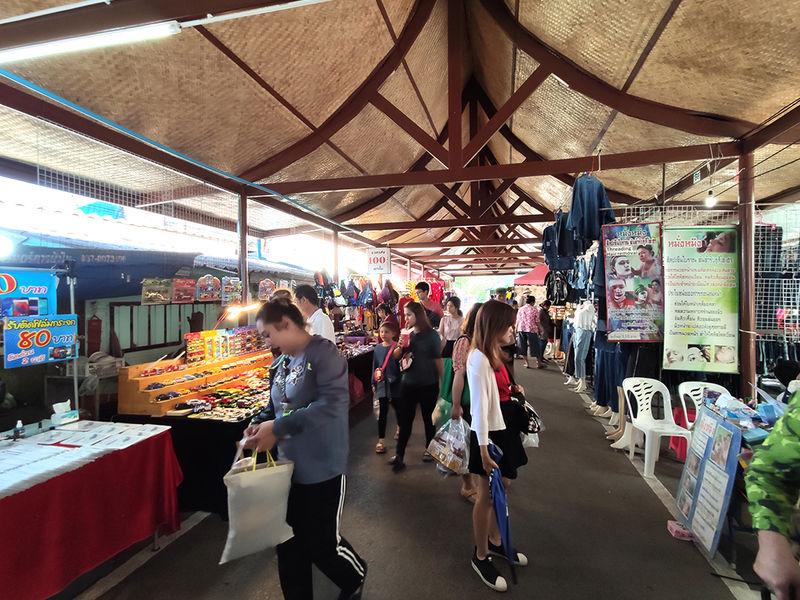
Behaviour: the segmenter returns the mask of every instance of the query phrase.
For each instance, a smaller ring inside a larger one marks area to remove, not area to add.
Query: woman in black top
[[[429,322],[425,309],[419,302],[409,302],[404,309],[406,326],[413,332],[404,332],[401,336],[401,343],[395,351],[395,357],[401,360],[402,377],[401,392],[397,408],[400,431],[395,456],[388,462],[396,473],[405,468],[404,457],[407,444],[412,432],[417,404],[420,404],[426,438],[426,449],[435,434],[432,416],[437,400],[440,380],[443,373],[443,362],[441,358],[441,339]],[[433,460],[426,451],[422,461],[429,462]]]

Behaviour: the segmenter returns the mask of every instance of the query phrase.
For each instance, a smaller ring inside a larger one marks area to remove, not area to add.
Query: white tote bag
[[[256,455],[242,459],[242,451],[240,447],[230,471],[223,477],[228,493],[229,531],[220,564],[276,546],[290,539],[293,535],[292,528],[286,524],[287,505],[294,464],[290,461],[274,461],[268,452],[268,463],[256,464]]]

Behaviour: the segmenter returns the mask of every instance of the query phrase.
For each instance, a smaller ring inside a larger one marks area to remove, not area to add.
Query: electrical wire
[[[800,137],[785,145],[785,146],[754,164],[753,167],[754,168],[773,158],[788,148],[800,141]],[[755,179],[796,162],[800,159],[795,159],[788,162],[758,174],[754,175],[751,179]],[[739,176],[742,170],[738,169],[736,174],[716,184],[709,186],[708,189],[712,189],[729,182]],[[703,190],[699,191],[692,195],[685,198],[680,199],[680,201],[688,201],[706,192],[705,187]],[[735,187],[735,185],[726,188],[719,194],[721,194]]]

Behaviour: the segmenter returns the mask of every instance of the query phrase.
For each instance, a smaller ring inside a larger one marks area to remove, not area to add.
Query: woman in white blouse
[[[442,342],[442,358],[451,358],[453,353],[453,348],[456,340],[460,337],[463,321],[463,314],[460,308],[461,302],[458,297],[453,296],[447,301],[446,308],[446,312],[440,322],[439,328],[439,332]]]
[[[506,591],[508,585],[491,561],[491,556],[505,556],[490,494],[488,474],[499,468],[504,480],[516,478],[518,467],[527,463],[515,410],[515,403],[511,398],[512,392],[522,392],[521,388],[513,384],[502,357],[502,347],[513,343],[515,316],[513,308],[506,303],[492,300],[484,304],[478,313],[471,351],[467,360],[467,378],[470,390],[471,422],[469,472],[477,475],[478,495],[473,511],[473,526],[475,549],[472,559],[473,568],[487,586],[496,591]],[[488,448],[490,443],[498,447],[503,455],[499,465],[491,458]],[[527,558],[514,550],[515,565],[527,566]]]

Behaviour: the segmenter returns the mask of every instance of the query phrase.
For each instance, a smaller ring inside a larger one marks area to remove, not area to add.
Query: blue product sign
[[[12,317],[41,316],[55,314],[56,310],[58,277],[48,271],[31,271],[11,269],[5,270],[0,268],[0,317]]]
[[[696,543],[711,557],[715,556],[727,514],[738,465],[738,459],[741,449],[741,430],[704,406],[698,414],[680,483],[678,495],[676,500],[682,523],[692,531]]]
[[[4,343],[4,367],[8,369],[68,360],[75,358],[78,320],[77,315],[56,315],[49,317],[13,317],[4,319],[3,339]]]

